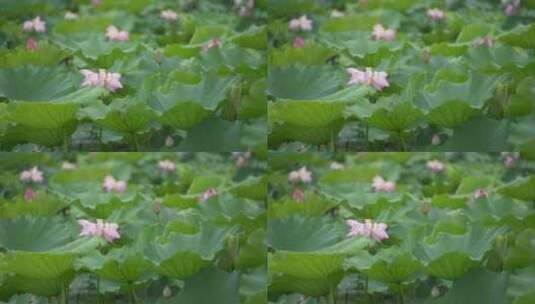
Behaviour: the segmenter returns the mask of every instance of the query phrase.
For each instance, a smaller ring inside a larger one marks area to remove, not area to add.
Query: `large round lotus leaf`
[[[204,67],[216,69],[220,67],[227,67],[237,71],[237,72],[247,74],[253,70],[257,70],[260,68],[265,67],[264,53],[254,50],[241,48],[235,45],[230,44],[224,45],[218,48],[213,48],[200,54],[201,60]]]
[[[105,33],[107,27],[111,24],[113,24],[113,20],[111,18],[102,16],[83,16],[79,18],[72,20],[61,20],[56,23],[53,28],[53,32],[59,34],[72,34],[82,32],[98,32]]]
[[[41,101],[51,100],[70,93],[74,91],[78,83],[74,81],[73,76],[69,72],[64,69],[60,68],[36,67],[32,66],[22,66],[24,67],[0,69],[0,95],[12,100]]]
[[[361,58],[371,58],[375,53],[385,52],[381,57],[386,58],[390,57],[393,53],[402,49],[403,43],[398,41],[388,42],[381,40],[375,40],[371,39],[371,31],[367,32],[352,31],[350,32],[343,32],[334,34],[330,33],[323,37],[330,47],[341,49],[345,49],[353,56]]]
[[[535,279],[535,266],[532,266],[519,270],[509,277],[507,292],[507,295],[515,299],[510,303],[517,304],[527,304],[531,303],[535,301],[535,287],[533,286],[533,282]]]
[[[162,203],[164,206],[171,207],[175,207],[183,209],[196,207],[198,203],[198,195],[188,195],[174,194],[170,194],[172,195],[167,195],[163,198]]]
[[[199,44],[207,41],[215,37],[220,37],[224,35],[228,30],[225,26],[217,25],[207,25],[203,26],[200,26],[196,27],[195,31],[189,42],[191,44]]]
[[[111,193],[101,193],[97,195],[93,193],[87,193],[87,197],[85,196],[78,196],[80,199],[79,207],[89,218],[106,219],[110,217],[113,213],[123,208],[130,208],[134,207],[134,204],[130,203],[126,200],[123,200],[115,196]]]
[[[61,209],[65,208],[68,204],[66,201],[50,194],[38,191],[36,197],[29,202],[28,202],[21,197],[13,203],[6,202],[0,203],[0,218],[15,218],[22,215],[29,215],[37,217],[43,217],[52,216],[58,213]]]
[[[299,293],[313,297],[318,297],[326,295],[332,290],[333,286],[338,284],[342,279],[345,273],[337,273],[329,277],[317,279],[309,279],[279,274],[271,274],[268,291],[270,296],[274,296],[286,293]],[[294,304],[299,302],[290,302]]]
[[[58,218],[36,218],[24,216],[13,219],[8,219],[0,220],[0,247],[10,250],[41,251],[46,251],[66,244],[73,238],[76,232],[73,226],[62,223]]]
[[[261,50],[265,50],[267,47],[267,26],[259,26],[253,25],[247,30],[243,32],[237,34],[230,39],[233,43],[241,47],[245,48],[249,48]]]
[[[204,109],[202,105],[194,102],[176,102],[173,107],[169,109],[159,116],[157,120],[164,125],[174,127],[172,128],[184,129],[186,130],[191,128],[206,118],[211,112],[205,109]]]
[[[118,49],[125,53],[132,52],[136,50],[139,44],[133,41],[120,42],[110,41],[105,37],[105,32],[101,33],[87,33],[70,35],[66,37],[58,36],[57,37],[55,42],[64,48],[68,49],[75,52],[79,51],[85,57],[94,60],[103,55],[109,55],[116,49]]]
[[[116,100],[107,106],[102,103],[97,103],[85,109],[84,110],[85,115],[91,118],[98,124],[106,128],[119,132],[128,133],[130,134],[139,132],[147,129],[149,121],[155,117],[154,112],[145,104],[135,99],[125,98],[126,99]]]
[[[184,234],[177,234],[171,237],[167,243],[162,244],[158,243],[154,244],[154,240],[145,240],[144,250],[145,254],[150,261],[156,265],[156,270],[164,275],[182,279],[190,276],[202,269],[210,265],[216,254],[223,249],[226,238],[233,230],[224,230],[211,225],[204,225],[200,232],[192,235]]]
[[[366,31],[372,31],[373,26],[378,23],[379,16],[374,16],[367,14],[351,14],[353,15],[348,15],[338,18],[331,18],[327,20],[323,23],[321,27],[321,31],[329,33],[340,32],[348,32],[360,30]],[[371,32],[370,32],[369,36],[371,37]]]
[[[250,199],[260,201],[264,201],[267,196],[267,187],[268,179],[266,175],[261,177],[251,177],[236,184],[229,191],[235,196],[241,198]]]
[[[467,199],[465,195],[454,196],[446,194],[440,194],[433,196],[431,202],[433,206],[436,206],[441,208],[445,208],[456,209],[464,207],[466,203]]]
[[[267,254],[266,233],[263,229],[257,229],[250,234],[245,243],[240,246],[239,254],[236,259],[236,264],[239,269],[243,269],[255,267],[262,267],[265,263],[267,258]]]
[[[531,177],[516,180],[507,185],[503,187],[499,190],[501,194],[511,198],[517,199],[525,201],[531,201],[535,200],[535,175],[529,176]]]
[[[269,12],[270,16],[277,17],[290,17],[297,14],[301,14],[307,12],[311,12],[319,8],[320,8],[320,3],[314,0],[297,0],[293,1],[277,0],[267,0],[267,7],[269,8]]]
[[[247,273],[242,274],[240,278],[240,285],[239,292],[241,297],[246,299],[241,303],[248,304],[263,304],[267,303],[267,273],[264,267],[259,267]]]
[[[191,152],[212,151],[226,152],[243,150],[241,143],[242,137],[246,130],[245,125],[241,122],[236,121],[232,122],[214,117],[208,117],[208,118],[197,124],[189,130],[185,139],[179,145],[178,150]]]
[[[338,254],[336,253],[326,254],[303,253],[280,251],[273,254],[269,254],[268,261],[270,272],[280,273],[300,278],[311,279],[319,279],[326,278],[344,271],[342,266],[346,258],[346,254]]]
[[[337,70],[330,66],[308,66],[296,65],[282,68],[270,68],[268,71],[268,94],[278,98],[295,99],[297,100],[322,99],[339,91],[348,78]]]
[[[384,130],[398,132],[406,130],[416,126],[423,116],[423,113],[409,102],[393,103],[386,104],[387,107],[380,106],[377,110],[376,109],[368,120],[370,125]]]
[[[227,195],[218,195],[218,196],[203,203],[198,204],[198,207],[202,216],[212,222],[219,224],[240,224],[245,225],[257,219],[264,214],[264,210],[260,203],[252,200],[240,199]]]
[[[145,257],[131,248],[124,247],[119,249],[114,249],[104,256],[96,251],[80,259],[81,264],[98,274],[102,278],[125,284],[131,284],[140,280],[152,267],[151,263],[145,259]]]
[[[326,64],[327,60],[337,54],[334,51],[321,44],[308,40],[302,48],[295,48],[289,45],[272,51],[268,53],[268,62],[270,67],[280,67],[293,65],[297,63],[304,65],[322,65]]]
[[[3,264],[1,268],[3,271],[12,273],[26,277],[44,279],[60,277],[73,270],[74,255],[67,253],[52,253],[36,252],[14,251],[10,251],[3,259]]]
[[[484,116],[476,116],[458,127],[454,128],[452,137],[440,147],[441,150],[446,151],[473,152],[498,152],[508,150],[507,140],[509,132],[509,128],[510,122],[506,120],[496,120],[488,118]]]
[[[427,237],[414,254],[421,260],[425,267],[425,271],[432,275],[442,278],[451,280],[459,278],[472,268],[481,262],[486,252],[490,250],[495,237],[500,234],[506,231],[505,227],[494,229],[487,229],[479,225],[473,225],[467,233],[461,235],[455,234],[441,233],[434,236],[431,243]]]
[[[508,247],[506,257],[505,255],[504,268],[507,269],[517,269],[527,267],[532,264],[535,260],[535,229],[528,229],[521,232],[515,237],[515,241],[514,245]]]
[[[287,123],[280,124],[276,123],[272,126],[269,135],[269,147],[277,147],[285,142],[295,140],[310,144],[325,144],[333,141],[342,128],[344,121],[341,119],[328,125],[313,128],[300,125],[295,125]]]
[[[403,251],[402,249],[394,247],[380,250],[378,253],[372,256],[366,251],[351,258],[346,262],[346,267],[355,268],[356,270],[365,274],[371,279],[389,283],[400,283],[406,281],[420,269],[420,264],[412,254]]]
[[[220,186],[221,186],[224,181],[220,176],[214,175],[205,175],[201,176],[197,176],[192,182],[187,192],[189,194],[201,194],[206,190],[210,188],[216,188]]]
[[[329,210],[335,207],[338,203],[330,199],[312,192],[307,191],[302,201],[297,202],[288,197],[277,202],[270,202],[268,209],[268,215],[270,219],[275,219],[295,215],[309,216],[313,217],[322,215]]]
[[[40,296],[47,297],[58,296],[64,290],[65,286],[68,286],[75,276],[75,274],[72,270],[57,278],[34,278],[17,275],[7,276],[5,280],[2,284],[6,289],[20,293],[32,293]]]
[[[460,279],[454,282],[452,288],[442,297],[431,302],[432,303],[440,304],[453,303],[489,303],[502,304],[509,303],[506,296],[506,290],[508,283],[508,274],[504,272],[498,273],[493,272],[483,269],[475,269],[464,276]]]
[[[98,183],[103,181],[106,175],[110,174],[111,168],[106,166],[102,166],[86,165],[88,166],[79,167],[72,170],[63,170],[55,173],[51,180],[51,184],[56,187],[61,186],[68,188],[76,188],[75,184]],[[84,190],[88,190],[85,187]]]
[[[281,250],[307,252],[311,252],[334,245],[342,240],[347,232],[345,227],[337,226],[335,223],[329,222],[325,219],[293,216],[290,217],[272,220],[268,221],[268,241],[270,246],[277,250]]]
[[[262,119],[263,116],[266,115],[267,109],[267,98],[266,94],[267,84],[265,78],[257,80],[250,85],[248,95],[245,95],[240,102],[238,113],[240,119],[251,119],[258,118]]]
[[[535,49],[535,24],[531,24],[526,26],[519,26],[510,32],[501,36],[499,40],[504,43],[512,46],[525,48],[528,49]]]
[[[25,65],[42,66],[55,66],[62,60],[68,56],[68,52],[48,43],[40,43],[38,50],[30,50],[20,47],[10,51],[4,51],[0,52],[0,68],[9,68],[20,67]]]
[[[239,294],[239,287],[240,273],[236,272],[228,273],[214,268],[210,268],[186,280],[184,287],[178,295],[173,299],[174,303],[202,304],[209,303],[231,304],[240,303]]]
[[[322,101],[320,100],[316,101],[278,100],[278,101],[269,103],[268,113],[271,122],[282,123],[286,123],[297,126],[315,128],[326,127],[333,123],[344,119],[343,116],[344,111],[347,106],[347,103],[343,101]]]

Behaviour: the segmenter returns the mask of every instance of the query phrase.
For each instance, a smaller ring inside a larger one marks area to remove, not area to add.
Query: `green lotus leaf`
[[[94,193],[88,193],[87,197],[83,196],[80,197],[80,202],[79,207],[89,218],[105,219],[109,218],[113,213],[122,208],[131,208],[134,206],[128,203],[113,195],[114,194],[104,193],[97,195]],[[91,202],[90,206],[87,202]]]
[[[248,304],[262,304],[267,303],[267,273],[264,267],[260,267],[252,270],[251,272],[243,274],[240,278],[240,287],[239,292],[241,297],[246,299],[241,303]]]
[[[314,127],[304,127],[300,125],[295,125],[287,123],[272,125],[269,134],[269,147],[277,147],[283,143],[289,141],[299,141],[310,144],[325,144],[332,141],[342,128],[344,120],[338,120],[328,125],[312,128]],[[328,112],[320,112],[325,114]]]
[[[309,216],[313,217],[322,215],[323,214],[337,205],[336,202],[323,196],[309,192],[305,192],[305,196],[303,200],[299,202],[294,201],[293,199],[287,198],[275,203],[275,202],[269,204],[268,213],[270,219],[275,219],[294,215]]]
[[[383,59],[388,58],[402,50],[404,43],[397,41],[388,42],[380,40],[373,40],[371,36],[372,35],[371,28],[370,31],[345,31],[338,33],[329,33],[323,36],[323,40],[332,48],[346,50],[351,56],[356,57],[358,62],[360,58],[362,64],[367,63],[369,64],[373,57],[378,63]],[[380,55],[378,59],[374,55],[374,54]]]
[[[104,35],[107,27],[113,23],[113,19],[108,17],[102,16],[84,16],[74,20],[60,20],[55,24],[53,28],[53,32],[59,34],[73,34],[81,32],[98,32],[102,35]]]
[[[68,56],[67,52],[53,45],[46,43],[40,43],[38,50],[27,50],[21,47],[11,51],[6,51],[0,52],[0,68],[11,68],[20,67],[25,65],[42,66],[54,66],[64,59]]]
[[[306,12],[310,12],[320,7],[319,2],[312,0],[297,0],[293,1],[277,0],[267,0],[267,7],[269,8],[269,12],[270,16],[276,17],[291,16],[297,14],[301,14]]]
[[[206,25],[202,26],[198,26],[192,36],[189,42],[191,44],[198,44],[203,43],[213,38],[217,37],[221,37],[225,35],[228,31],[227,27],[219,25]]]
[[[248,48],[260,50],[265,50],[267,47],[267,30],[266,26],[258,26],[252,25],[247,31],[241,32],[230,38],[230,41],[239,46],[244,48]]]
[[[517,304],[529,304],[535,300],[535,289],[532,283],[535,278],[535,269],[534,265],[529,267],[525,268],[518,271],[509,277],[509,280],[507,290],[507,295],[514,300],[510,303]]]
[[[488,188],[493,186],[493,180],[488,176],[467,176],[462,179],[456,191],[456,194],[472,194],[479,188]]]
[[[495,151],[495,152],[508,150],[507,140],[509,127],[509,122],[505,120],[501,121],[494,120],[483,116],[476,116],[462,125],[454,129],[454,132],[452,137],[440,147],[445,151],[483,151],[488,152]]]
[[[508,273],[496,273],[483,269],[474,269],[458,280],[454,282],[452,287],[445,296],[431,302],[433,303],[490,303],[503,304],[508,303],[506,296],[506,292],[508,277]]]
[[[207,118],[189,130],[185,139],[181,143],[178,148],[181,151],[188,151],[192,152],[197,151],[235,151],[242,150],[240,141],[245,129],[244,125],[240,122],[231,122],[217,118]]]
[[[463,208],[466,204],[467,198],[463,195],[453,196],[455,195],[441,194],[436,194],[438,195],[434,195],[431,201],[432,205],[435,206],[442,208],[447,208],[454,209]]]
[[[192,208],[198,205],[198,195],[188,195],[174,194],[170,194],[172,195],[167,195],[162,199],[162,203],[164,206],[171,207],[175,207],[183,209]]]
[[[266,239],[266,233],[264,229],[257,229],[250,234],[245,243],[241,245],[239,254],[236,259],[236,263],[239,268],[242,269],[257,267],[260,267],[264,265],[267,259],[267,245],[265,241]]]
[[[473,225],[467,233],[459,235],[442,233],[433,237],[433,240],[427,239],[423,242],[415,253],[422,261],[428,274],[438,277],[450,280],[459,278],[471,269],[479,264],[486,252],[491,249],[493,240],[497,235],[503,233],[508,228],[486,229],[479,225]]]
[[[117,10],[121,9],[131,13],[139,13],[145,9],[151,3],[150,0],[115,0],[108,3],[101,3],[96,9],[100,10],[105,12],[111,10]]]
[[[390,248],[381,250],[373,256],[364,251],[354,257],[348,259],[345,267],[354,268],[368,276],[372,279],[390,283],[400,283],[407,280],[418,271],[420,270],[420,263],[410,253],[402,252],[399,248],[391,247]]]
[[[145,254],[155,265],[157,271],[166,276],[174,278],[183,279],[191,276],[210,265],[216,254],[223,249],[224,243],[226,238],[232,230],[224,230],[211,225],[203,225],[200,232],[192,235],[184,234],[177,234],[171,237],[168,242],[162,244],[147,240],[144,249]]]
[[[70,35],[65,37],[59,36],[57,37],[55,42],[62,47],[75,52],[79,52],[86,58],[93,60],[97,59],[103,55],[110,55],[116,49],[118,49],[124,53],[129,53],[134,51],[139,48],[139,44],[133,41],[120,42],[110,41],[105,37],[105,31],[101,33],[83,33]]]
[[[535,86],[535,79],[531,77],[530,78],[526,78],[519,82],[517,85],[515,94],[512,96],[505,110],[506,117],[514,118],[519,117],[526,116],[534,112],[535,107],[535,103],[533,101],[535,98],[535,90],[533,89]]]
[[[326,295],[332,290],[333,282],[340,282],[345,273],[336,273],[330,277],[318,279],[309,279],[279,274],[277,273],[271,274],[268,291],[269,295],[277,295],[285,293],[298,293],[314,297],[318,297]],[[290,302],[294,304],[298,302]]]
[[[194,178],[188,190],[188,194],[192,195],[201,194],[206,190],[209,188],[216,188],[222,185],[224,181],[220,176],[214,175],[205,175],[201,176],[198,176]]]
[[[151,270],[151,263],[136,251],[131,248],[124,247],[119,249],[112,249],[109,253],[104,256],[97,252],[95,252],[80,259],[80,263],[91,270],[95,272],[102,278],[124,284],[132,284],[139,281],[146,274]]]
[[[52,68],[46,67],[23,66],[21,67],[0,69],[0,95],[12,100],[41,101],[52,100],[70,93],[74,92],[78,82],[74,80],[72,74],[62,68],[56,67]]]
[[[207,68],[216,68],[224,66],[232,69],[247,75],[251,73],[251,70],[257,70],[263,67],[265,62],[263,53],[252,49],[244,49],[232,44],[228,44],[217,48],[213,48],[200,54],[202,64]]]
[[[371,36],[371,31],[375,24],[379,23],[379,17],[366,14],[352,14],[337,18],[331,18],[324,22],[321,26],[321,31],[329,33],[336,32],[347,32],[360,30],[365,31],[370,31],[369,35]]]
[[[0,247],[10,250],[39,251],[46,251],[67,244],[74,236],[76,232],[72,226],[61,223],[58,218],[47,218],[22,216],[14,219],[6,219],[0,220]]]
[[[260,201],[264,201],[267,196],[267,181],[268,183],[267,177],[264,176],[260,177],[251,177],[237,184],[230,189],[230,192],[235,196],[241,198],[250,199]]]
[[[210,268],[186,280],[184,287],[178,295],[173,299],[178,303],[188,303],[195,304],[214,303],[229,304],[240,303],[239,294],[240,273],[236,272],[228,273],[214,268]]]
[[[533,24],[527,25],[519,26],[513,30],[499,37],[499,40],[504,43],[512,46],[525,48],[530,49],[535,49],[535,24],[531,23]]]
[[[244,96],[240,102],[239,111],[238,116],[239,114],[240,119],[250,119],[259,118],[264,119],[267,111],[267,102],[266,91],[267,85],[265,79],[260,79],[251,84],[249,90],[249,94]]]
[[[10,251],[3,259],[3,270],[9,272],[26,277],[42,279],[51,279],[61,277],[65,275],[69,272],[73,271],[74,256],[70,254],[56,254],[40,252]]]
[[[491,30],[490,26],[488,24],[480,23],[471,23],[473,24],[468,24],[463,27],[457,38],[457,42],[463,43],[464,42],[470,42],[475,39],[487,35]]]
[[[8,276],[3,284],[5,288],[13,292],[26,293],[32,293],[40,296],[47,297],[58,296],[73,279],[76,273],[72,272],[66,272],[63,276],[56,278],[36,278],[26,277],[18,275]]]
[[[390,131],[395,131],[400,132],[411,128],[417,125],[419,121],[423,118],[423,113],[409,102],[404,102],[400,103],[396,102],[392,102],[383,104],[378,100],[379,107],[371,116],[368,120],[371,126]]]
[[[515,241],[514,245],[507,248],[507,252],[504,263],[504,269],[517,269],[521,268],[528,267],[534,263],[535,259],[535,229],[528,229],[521,232],[515,237]]]
[[[225,224],[229,225],[238,224],[246,225],[262,216],[265,212],[258,202],[244,199],[238,199],[231,196],[219,195],[203,203],[198,204],[199,209],[204,218],[209,219],[214,223],[223,225]]]
[[[300,100],[315,100],[322,99],[339,91],[342,86],[345,82],[348,76],[343,75],[330,66],[309,66],[297,65],[295,66],[271,68],[268,71],[268,94],[280,98]]]
[[[146,130],[149,126],[149,121],[155,117],[155,115],[151,109],[145,104],[134,99],[127,98],[125,99],[113,101],[109,106],[100,105],[98,110],[95,108],[91,110],[87,109],[86,113],[98,124],[106,128],[119,132],[133,134]]]
[[[177,56],[183,58],[191,58],[197,56],[200,50],[201,50],[201,46],[194,45],[174,44],[168,44],[164,49],[164,55],[168,57]]]
[[[30,215],[36,217],[42,217],[53,216],[68,205],[66,201],[47,193],[38,191],[36,197],[29,202],[26,202],[22,197],[14,202],[16,203],[9,203],[7,202],[0,204],[0,218],[15,218],[24,215]]]
[[[271,68],[275,67],[288,66],[295,64],[310,65],[324,65],[329,58],[333,57],[336,53],[322,44],[307,40],[302,48],[295,48],[288,45],[279,49],[276,49],[268,53],[268,59],[269,67]]]
[[[464,44],[452,44],[441,42],[443,43],[437,43],[432,45],[429,51],[431,55],[436,56],[438,55],[446,57],[454,56],[456,57],[464,55],[467,51],[468,50],[468,46]]]
[[[527,201],[533,201],[535,198],[535,176],[530,176],[530,177],[519,179],[514,181],[503,187],[499,190],[501,194],[511,198]]]

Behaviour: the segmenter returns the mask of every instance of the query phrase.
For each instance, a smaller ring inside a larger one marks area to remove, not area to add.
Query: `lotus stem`
[[[100,304],[100,279],[97,275],[96,287],[97,299],[97,304]]]
[[[400,284],[402,283],[398,284],[398,290],[399,298],[399,302],[400,304],[404,304],[404,297],[402,284]]]
[[[329,304],[336,304],[336,289],[335,287],[331,287],[331,289],[329,293]]]
[[[407,148],[405,140],[403,136],[403,132],[399,130],[398,135],[399,138],[402,151],[407,151]]]
[[[132,138],[133,136],[134,145],[137,153],[138,152],[140,151],[140,148],[137,135],[136,133],[132,133]]]
[[[370,297],[370,296],[368,292],[369,277],[367,275],[365,279],[364,290],[367,300],[368,299],[369,301]]]

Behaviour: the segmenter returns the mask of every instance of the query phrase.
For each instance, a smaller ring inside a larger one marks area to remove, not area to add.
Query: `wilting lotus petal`
[[[445,169],[445,167],[443,163],[437,160],[429,160],[426,165],[428,169],[432,170],[431,171],[436,173],[441,172]]]
[[[129,33],[126,31],[119,31],[115,26],[111,25],[107,27],[106,32],[106,37],[111,40],[114,41],[119,41],[123,42],[128,40],[129,38]]]
[[[210,198],[216,195],[217,195],[217,190],[214,188],[208,188],[210,189],[205,190],[203,194],[198,198],[198,202],[200,202],[201,203],[206,201]]]
[[[378,192],[391,192],[395,191],[397,185],[393,182],[384,180],[381,176],[375,176],[373,179],[372,183],[372,187],[373,191]]]
[[[203,46],[203,51],[206,52],[210,49],[212,48],[221,46],[221,41],[217,38],[213,38],[204,45]]]
[[[176,165],[171,161],[166,159],[158,162],[158,166],[162,171],[171,172],[175,171],[176,169]]]
[[[20,181],[25,182],[32,182],[39,183],[43,182],[44,178],[43,177],[43,172],[36,167],[31,168],[33,169],[22,171],[20,175]]]
[[[306,31],[311,31],[312,29],[312,20],[308,19],[306,15],[303,15],[299,18],[298,18],[290,20],[289,25],[289,29],[293,31],[299,31],[297,30]]]
[[[176,21],[178,18],[178,16],[176,12],[172,10],[163,10],[160,15],[161,15],[161,17],[167,21],[172,22]]]
[[[312,180],[312,172],[307,170],[306,165],[298,170],[291,171],[289,174],[288,178],[289,182],[297,182],[310,183]]]
[[[382,24],[376,24],[373,31],[372,36],[374,40],[378,40],[393,41],[395,38],[396,34],[395,30],[391,29],[385,29]]]
[[[427,12],[427,15],[431,20],[436,21],[443,20],[445,17],[445,15],[443,11],[439,9],[435,8],[431,9],[430,8]]]

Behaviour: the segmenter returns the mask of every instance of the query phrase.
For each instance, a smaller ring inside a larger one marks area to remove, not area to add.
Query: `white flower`
[[[64,16],[65,19],[67,20],[71,20],[78,19],[79,17],[79,15],[70,11],[67,11]]]
[[[167,21],[172,22],[176,21],[178,18],[178,16],[176,12],[172,10],[162,10],[160,16]]]
[[[429,160],[426,165],[428,169],[429,169],[433,172],[436,173],[444,171],[445,167],[443,163],[437,160]]]
[[[46,26],[45,22],[41,20],[40,16],[38,16],[34,18],[35,19],[25,21],[23,24],[23,31],[28,32],[34,30],[37,32],[45,32],[46,28]]]
[[[20,177],[20,181],[25,182],[32,182],[39,183],[43,182],[44,178],[43,177],[43,172],[41,171],[35,166],[29,170],[25,170],[21,172]]]
[[[346,71],[350,74],[351,78],[347,84],[348,85],[361,84],[374,87],[376,90],[381,91],[386,87],[389,87],[389,84],[387,80],[388,74],[383,71],[374,71],[370,68],[366,68],[366,71],[362,71],[355,68],[348,68]]]
[[[291,182],[298,182],[300,181],[304,183],[310,183],[312,180],[312,172],[308,171],[306,167],[305,166],[297,170],[292,171],[289,173],[288,180]]]
[[[308,19],[306,15],[303,15],[299,18],[297,18],[290,20],[289,25],[289,29],[293,31],[297,31],[299,30],[304,31],[308,31],[312,30],[312,20]]]
[[[176,169],[176,165],[171,161],[166,159],[158,162],[158,166],[162,171],[171,172],[175,171]]]

